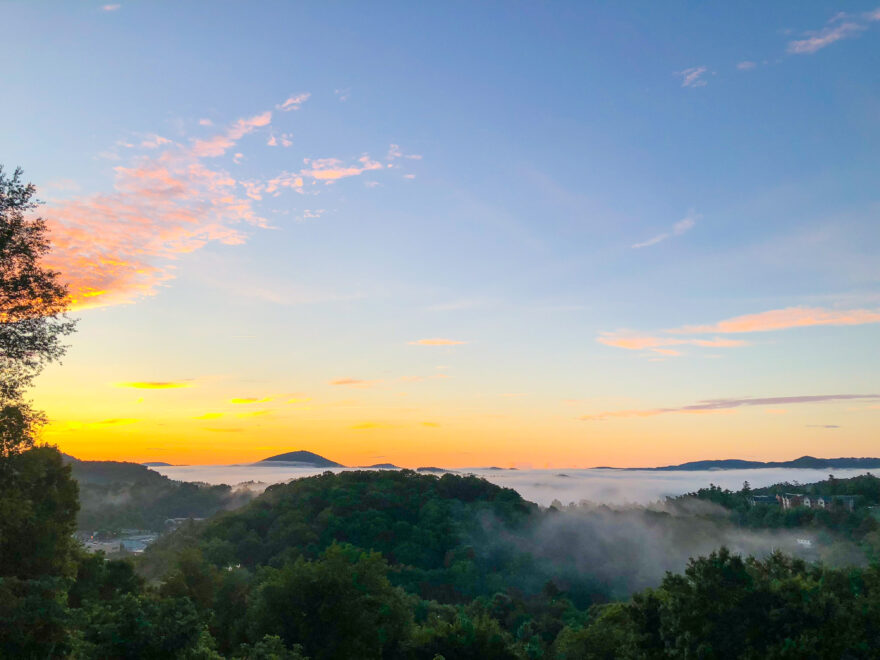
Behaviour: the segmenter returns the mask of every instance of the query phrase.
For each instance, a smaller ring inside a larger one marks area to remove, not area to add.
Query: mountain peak
[[[294,463],[310,467],[345,467],[340,464],[312,452],[304,450],[297,450],[268,457],[261,460],[257,463],[266,463],[273,462]]]

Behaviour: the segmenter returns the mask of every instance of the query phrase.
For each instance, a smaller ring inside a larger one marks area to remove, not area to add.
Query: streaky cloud
[[[867,309],[833,310],[821,308],[797,307],[791,307],[769,311],[735,317],[712,324],[704,325],[689,325],[667,331],[676,334],[693,334],[710,333],[729,334],[773,331],[799,327],[834,325],[842,326],[880,323],[880,311]]]
[[[864,25],[853,22],[844,22],[837,25],[828,27],[810,34],[802,39],[790,41],[787,47],[787,52],[794,54],[812,54],[838,41],[855,36],[866,29]]]
[[[167,389],[173,389],[188,388],[192,386],[192,383],[187,381],[137,381],[133,382],[127,382],[117,383],[115,386],[123,388],[146,389],[152,389],[156,390]]]
[[[696,223],[702,216],[691,211],[689,214],[674,224],[671,231],[659,234],[645,241],[631,245],[632,249],[638,249],[651,246],[659,243],[673,236],[680,236],[694,227]]]
[[[468,343],[464,341],[445,338],[430,338],[426,339],[422,339],[409,342],[410,345],[429,346],[445,346],[462,345]]]
[[[578,418],[583,421],[601,421],[614,418],[639,417],[646,417],[674,413],[702,413],[731,410],[744,407],[805,404],[855,400],[880,400],[880,394],[828,394],[826,395],[808,395],[727,399],[711,399],[680,407],[636,410],[605,411],[597,413],[583,415]]]

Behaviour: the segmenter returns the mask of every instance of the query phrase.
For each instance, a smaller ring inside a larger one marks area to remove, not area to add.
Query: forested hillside
[[[80,508],[77,518],[77,528],[81,530],[111,532],[126,528],[161,532],[166,528],[165,521],[171,518],[206,518],[218,512],[238,507],[251,500],[254,494],[246,489],[233,490],[229,485],[213,485],[174,481],[140,464],[108,461],[81,461],[65,455],[65,462],[70,464],[73,477],[79,485]]]
[[[722,489],[713,485],[681,497],[678,502],[696,498],[722,506],[730,521],[741,528],[753,530],[798,530],[814,532],[827,550],[822,559],[843,563],[867,559],[875,561],[880,559],[880,479],[870,474],[846,479],[838,479],[831,476],[823,481],[806,484],[784,482],[766,487],[753,489],[746,483],[740,491]],[[780,494],[797,493],[815,497],[852,496],[853,511],[846,506],[832,506],[828,508],[797,506],[786,509],[773,498],[766,502],[756,502],[755,497]],[[858,548],[858,555],[853,554],[853,548]]]
[[[763,560],[740,557],[724,549],[690,561],[682,574],[669,573],[657,586],[614,602],[600,576],[603,570],[638,571],[644,568],[632,549],[653,538],[655,552],[665,553],[661,530],[681,529],[687,539],[717,528],[690,525],[725,509],[690,498],[665,511],[540,510],[515,493],[474,477],[379,471],[321,475],[274,487],[243,509],[186,525],[148,550],[138,573],[131,562],[85,553],[70,542],[76,510],[76,483],[56,450],[42,447],[0,458],[2,474],[14,475],[0,497],[3,565],[0,580],[0,656],[30,658],[217,658],[345,660],[349,658],[422,659],[533,659],[701,657],[706,658],[821,657],[873,658],[879,643],[880,575],[877,566],[831,569],[776,553]],[[596,515],[614,522],[611,527],[598,527]],[[621,561],[602,559],[617,549]],[[607,536],[612,526],[621,536]]]

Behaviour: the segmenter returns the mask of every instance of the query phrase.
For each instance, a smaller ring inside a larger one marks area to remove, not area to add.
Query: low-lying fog
[[[827,470],[772,468],[762,469],[697,471],[658,471],[591,469],[520,470],[494,470],[482,468],[449,470],[459,474],[475,474],[499,485],[515,489],[527,500],[548,507],[555,499],[565,504],[586,500],[597,503],[618,504],[646,504],[661,500],[666,496],[677,496],[713,484],[733,490],[739,490],[745,480],[754,488],[784,482],[810,483],[825,480],[831,472],[838,478],[847,478],[868,472],[878,474],[880,470]],[[256,488],[322,473],[327,470],[320,468],[305,468],[281,464],[269,466],[256,465],[202,466],[160,466],[153,469],[175,480],[235,485],[253,481]],[[338,472],[346,469],[336,468],[331,471]]]
[[[827,479],[829,472],[840,478],[864,474],[865,470],[760,469],[716,471],[664,471],[591,469],[581,470],[504,470],[479,468],[453,470],[459,474],[475,474],[499,485],[515,489],[526,499],[547,507],[556,500],[563,505],[560,512],[539,519],[535,528],[513,532],[497,521],[487,516],[480,539],[474,539],[474,546],[484,552],[513,547],[540,560],[539,565],[552,567],[552,578],[565,589],[586,579],[602,592],[620,598],[661,581],[666,571],[681,572],[691,557],[705,555],[723,545],[738,554],[764,556],[777,549],[810,560],[820,559],[830,565],[861,564],[866,557],[853,543],[828,532],[806,529],[747,529],[732,524],[721,507],[703,500],[679,501],[672,505],[663,501],[666,496],[677,496],[712,484],[738,491],[746,479],[754,488],[784,482],[810,483]],[[325,469],[279,465],[181,466],[152,468],[173,479],[239,485],[259,491],[271,484],[323,473]],[[542,573],[523,577],[542,581],[550,576]]]

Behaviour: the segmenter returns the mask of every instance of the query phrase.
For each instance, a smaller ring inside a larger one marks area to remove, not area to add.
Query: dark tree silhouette
[[[29,216],[29,212],[39,206],[35,185],[23,182],[20,167],[9,178],[0,165],[0,456],[5,456],[33,445],[34,430],[43,420],[42,414],[32,408],[23,398],[24,392],[45,365],[62,357],[66,349],[62,338],[75,330],[75,322],[64,315],[69,303],[68,292],[58,273],[45,267],[42,261],[50,249],[49,230],[43,218]]]

